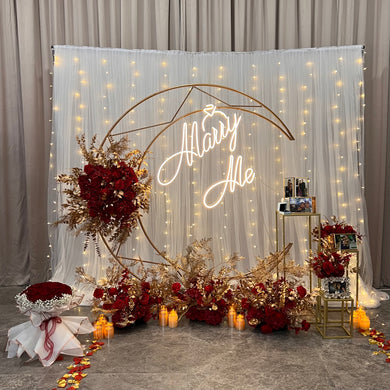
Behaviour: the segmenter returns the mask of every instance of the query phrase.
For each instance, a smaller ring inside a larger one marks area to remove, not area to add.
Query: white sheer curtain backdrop
[[[55,46],[55,57],[53,100],[54,110],[49,195],[49,212],[51,223],[57,218],[64,197],[53,180],[57,174],[69,172],[72,167],[82,166],[83,162],[76,143],[75,136],[85,132],[88,140],[96,133],[101,141],[115,120],[137,102],[155,92],[183,84],[204,83],[223,85],[246,93],[261,101],[279,115],[294,135],[296,141],[290,141],[267,123],[251,115],[243,115],[238,133],[236,153],[243,155],[243,169],[253,167],[257,176],[253,183],[226,194],[221,204],[209,211],[203,207],[201,198],[207,186],[225,177],[229,155],[226,141],[191,167],[184,166],[170,187],[163,187],[155,180],[159,166],[167,157],[181,149],[181,126],[171,128],[152,146],[148,165],[154,179],[150,213],[143,219],[147,232],[157,247],[168,252],[171,257],[184,252],[186,246],[195,239],[212,237],[216,264],[221,264],[225,256],[237,252],[246,258],[242,266],[244,270],[255,264],[256,256],[265,256],[275,249],[275,211],[278,200],[282,197],[283,177],[310,177],[310,194],[317,196],[317,210],[324,216],[337,215],[356,226],[362,234],[367,234],[366,209],[363,194],[363,63],[361,46],[354,46],[244,53],[190,53],[186,52],[110,49],[64,46]],[[98,258],[92,246],[83,253],[83,237],[76,238],[63,226],[51,231],[51,238],[54,279],[74,285],[75,267],[83,265],[88,273],[99,278],[104,275],[105,260]],[[172,116],[187,91],[180,90],[161,95],[140,107],[121,121],[118,132],[163,122]],[[296,218],[288,225],[287,240],[294,243],[292,257],[302,265],[307,257],[307,228],[304,218]],[[136,230],[126,246],[124,254],[151,260],[159,260],[140,229]],[[132,146],[144,151],[157,131],[149,129],[128,134]],[[367,239],[363,239],[361,274],[367,286],[372,286],[372,268]],[[216,101],[199,93],[192,96],[183,109],[189,112]],[[378,296],[362,288],[361,301],[367,306],[377,306]],[[230,103],[247,104],[240,96],[216,91]]]

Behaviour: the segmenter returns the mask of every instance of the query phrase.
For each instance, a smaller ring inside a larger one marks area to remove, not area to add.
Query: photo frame
[[[347,277],[332,277],[328,278],[323,278],[323,286],[324,294],[325,298],[332,298],[337,299],[350,298],[350,279]]]
[[[295,197],[304,197],[304,198],[309,196],[309,178],[297,177],[295,179],[295,183],[294,187]]]
[[[333,234],[333,239],[334,245],[337,250],[357,250],[357,238],[356,234],[351,233],[347,233],[345,234]]]
[[[289,201],[290,212],[293,213],[312,213],[312,198],[308,197],[300,198],[302,197],[297,197],[293,198],[290,198]]]
[[[284,198],[288,198],[295,197],[295,178],[293,177],[286,177],[288,178],[284,178],[283,182],[284,188],[284,192],[283,190],[284,196]]]

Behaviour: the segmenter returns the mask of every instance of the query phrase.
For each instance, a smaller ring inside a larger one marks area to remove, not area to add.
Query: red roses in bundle
[[[321,279],[331,277],[342,277],[345,271],[345,267],[349,262],[351,254],[332,252],[334,253],[326,254],[321,252],[311,260],[311,265],[313,270],[317,277]]]
[[[34,303],[39,300],[43,302],[61,298],[65,295],[72,295],[72,291],[71,287],[65,284],[58,282],[45,282],[43,283],[38,283],[30,286],[19,294],[20,295],[24,294],[29,301]]]
[[[80,189],[80,195],[87,203],[90,217],[99,217],[105,223],[109,223],[111,218],[115,218],[122,224],[126,224],[131,217],[133,212],[138,208],[135,199],[137,195],[137,191],[134,185],[139,181],[133,169],[124,162],[120,162],[117,166],[113,166],[109,168],[99,165],[86,164],[84,168],[84,173],[78,177],[78,182]]]

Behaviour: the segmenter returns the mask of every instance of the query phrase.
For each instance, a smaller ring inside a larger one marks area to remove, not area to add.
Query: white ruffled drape
[[[310,181],[310,195],[317,196],[317,210],[323,217],[335,215],[355,226],[364,236],[361,252],[361,274],[366,286],[360,293],[360,302],[367,306],[377,306],[379,296],[371,290],[372,269],[368,243],[365,201],[363,195],[363,116],[364,94],[362,46],[355,46],[244,53],[190,53],[186,52],[108,49],[62,46],[56,46],[53,96],[54,106],[49,195],[49,213],[51,223],[57,219],[64,199],[60,186],[55,184],[54,177],[84,164],[76,142],[75,136],[85,133],[89,141],[95,133],[101,141],[112,125],[124,112],[142,99],[158,91],[184,84],[205,83],[225,86],[246,93],[261,101],[279,116],[295,137],[294,141],[289,140],[267,122],[249,114],[242,114],[234,156],[243,155],[242,169],[253,168],[256,176],[254,182],[226,193],[221,204],[211,210],[202,206],[202,196],[208,187],[226,176],[230,151],[228,138],[202,158],[195,159],[192,167],[183,164],[177,177],[170,186],[162,186],[156,180],[158,169],[164,160],[182,148],[181,126],[183,122],[170,128],[152,145],[148,165],[153,181],[150,213],[142,219],[147,232],[157,248],[173,257],[184,252],[186,246],[195,239],[211,237],[216,264],[221,264],[226,256],[236,252],[245,257],[242,269],[247,269],[256,263],[256,256],[264,257],[275,250],[275,211],[277,203],[283,195],[283,177],[308,177]],[[75,237],[64,225],[50,232],[54,279],[72,285],[75,281],[75,266],[84,266],[86,272],[98,278],[104,275],[106,260],[98,258],[92,245],[83,252],[83,237]],[[157,96],[138,107],[120,122],[113,133],[123,132],[171,120],[188,90],[181,89]],[[287,241],[295,243],[291,256],[302,265],[307,257],[307,228],[303,218],[295,218],[287,227]],[[131,257],[161,261],[139,228],[129,240],[123,253]],[[132,147],[144,150],[162,127],[136,131],[128,134]],[[217,104],[217,100],[196,91],[192,94],[183,107],[181,114],[201,109],[208,103]],[[240,95],[213,88],[204,89],[229,104],[251,104]],[[232,119],[234,110],[224,110]],[[203,119],[201,115],[186,121]]]

